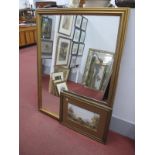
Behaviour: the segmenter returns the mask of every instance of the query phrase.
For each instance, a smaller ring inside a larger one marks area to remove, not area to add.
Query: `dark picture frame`
[[[93,100],[83,97],[71,92],[67,91],[64,91],[60,93],[60,122],[64,125],[80,133],[98,141],[102,143],[105,143],[107,138],[108,129],[111,116],[112,110],[110,107],[103,105],[99,104]]]
[[[52,19],[48,17],[43,16],[42,18],[41,25],[41,37],[44,39],[50,39],[51,38],[52,24]]]
[[[79,42],[80,38],[81,32],[79,28],[75,28],[74,30],[73,41],[75,42]]]
[[[115,4],[119,7],[126,7],[135,8],[135,0],[115,0]]]
[[[102,90],[103,92],[105,91],[110,79],[112,72],[113,63],[114,55],[113,53],[108,51],[97,49],[92,49],[90,48],[88,53],[87,60],[85,66],[82,83],[90,88],[97,90]]]
[[[87,18],[83,16],[82,20],[81,29],[84,31],[86,31],[88,22],[88,19]]]
[[[70,36],[72,31],[73,26],[73,22],[74,16],[72,15],[61,15],[60,17],[59,28],[58,32],[61,34],[68,36]]]
[[[82,20],[83,17],[81,15],[77,15],[75,21],[75,27],[80,28],[81,28]]]
[[[85,49],[85,44],[84,43],[80,43],[78,49],[78,56],[82,56],[83,55],[84,47]]]
[[[55,63],[55,65],[63,65],[67,66],[68,65],[70,50],[71,44],[71,40],[68,38],[62,37],[58,37],[57,42],[57,53]]]
[[[77,55],[79,46],[80,45],[76,42],[72,42],[72,46],[71,53],[73,55]]]

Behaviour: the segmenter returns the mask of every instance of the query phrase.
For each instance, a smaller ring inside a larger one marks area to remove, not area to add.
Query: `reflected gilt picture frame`
[[[83,97],[69,91],[62,91],[60,95],[60,122],[64,125],[82,134],[102,143],[105,143],[107,138],[107,134],[110,120],[112,110],[108,107],[107,106],[98,104],[92,100],[87,98],[87,99]]]
[[[72,31],[73,23],[74,16],[72,15],[61,15],[59,25],[59,31],[58,32],[64,35],[69,36],[70,36]]]

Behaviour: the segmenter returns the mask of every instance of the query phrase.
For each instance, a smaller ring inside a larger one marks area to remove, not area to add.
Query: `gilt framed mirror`
[[[61,8],[57,9],[36,9],[37,23],[37,48],[38,56],[37,61],[38,65],[38,100],[39,110],[54,118],[59,120],[60,101],[60,97],[56,95],[55,90],[56,81],[52,78],[52,74],[64,70],[68,70],[69,75],[63,79],[67,87],[67,91],[75,93],[81,96],[87,97],[101,105],[103,105],[112,108],[114,99],[118,76],[120,63],[124,44],[128,18],[129,9],[125,8]],[[42,56],[42,22],[44,17],[48,17],[52,24],[52,29],[47,32],[51,33],[46,35],[52,36],[47,40],[52,42],[51,57],[47,59]],[[78,25],[77,21],[78,17],[80,17],[80,21]],[[61,82],[61,78],[57,81]]]

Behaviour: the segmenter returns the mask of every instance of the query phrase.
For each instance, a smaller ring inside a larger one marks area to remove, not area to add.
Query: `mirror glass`
[[[106,92],[108,91],[108,87],[110,80],[113,68],[113,64],[116,50],[120,19],[120,16],[112,16],[104,15],[100,16],[88,15],[42,15],[41,18],[41,36],[40,41],[41,45],[42,77],[42,108],[54,114],[59,114],[59,105],[60,100],[59,95],[61,91],[66,90],[74,92],[80,95],[88,97],[100,101],[104,101]]]

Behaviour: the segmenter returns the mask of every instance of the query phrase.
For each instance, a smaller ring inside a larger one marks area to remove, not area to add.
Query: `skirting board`
[[[124,136],[128,137],[132,139],[135,139],[135,125],[131,123],[120,119],[113,116],[112,116],[110,124],[110,130],[111,130],[120,134]]]

